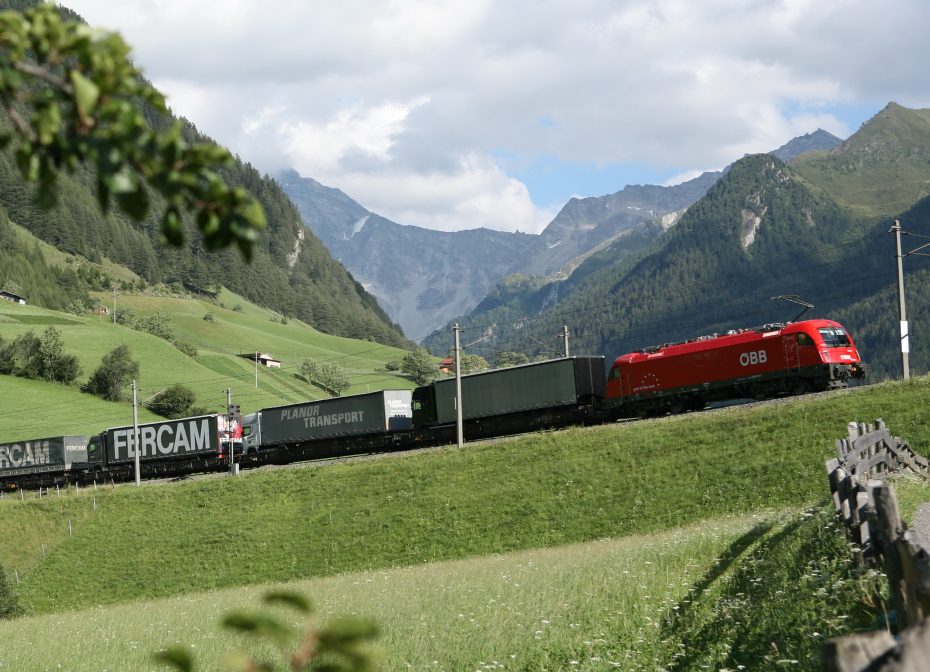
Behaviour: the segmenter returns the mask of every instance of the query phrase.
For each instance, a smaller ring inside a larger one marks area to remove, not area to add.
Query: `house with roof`
[[[281,361],[274,358],[271,354],[267,353],[257,353],[256,355],[257,361],[267,368],[281,368]]]
[[[442,360],[438,364],[438,368],[440,372],[445,374],[449,374],[454,372],[454,359],[451,355]]]
[[[0,299],[4,299],[21,305],[26,305],[27,303],[25,298],[14,293],[6,290],[0,290]]]

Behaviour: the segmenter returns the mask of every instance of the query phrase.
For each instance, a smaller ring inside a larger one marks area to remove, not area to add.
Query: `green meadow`
[[[375,618],[381,631],[376,650],[382,670],[630,670],[731,668],[771,669],[793,660],[792,669],[815,669],[821,641],[852,628],[870,625],[872,617],[862,599],[863,584],[843,560],[847,550],[826,515],[818,511],[784,511],[711,520],[685,528],[673,528],[657,533],[459,560],[352,573],[288,583],[285,587],[312,597],[321,620],[336,615],[363,614]],[[272,651],[219,628],[218,616],[233,609],[256,608],[268,586],[253,586],[23,618],[0,626],[4,641],[0,664],[8,669],[131,670],[158,670],[150,654],[167,646],[186,645],[203,670],[225,669],[216,663],[237,648],[274,658]],[[56,632],[52,646],[34,647],[35,632]],[[763,620],[782,626],[766,629],[766,639],[751,642]],[[305,623],[282,612],[280,616],[299,630]],[[727,632],[713,629],[726,618]]]
[[[384,371],[384,363],[404,356],[404,351],[379,344],[325,335],[297,320],[287,320],[225,291],[214,300],[143,295],[117,295],[118,305],[129,305],[140,316],[166,310],[178,339],[197,345],[198,358],[190,358],[166,340],[119,325],[102,315],[81,316],[0,301],[0,338],[12,339],[30,330],[38,335],[51,326],[59,330],[65,351],[78,357],[83,371],[77,383],[85,382],[100,363],[102,356],[119,345],[126,345],[139,364],[140,399],[144,400],[179,382],[195,391],[198,405],[216,412],[225,411],[227,387],[244,412],[277,405],[329,397],[327,392],[297,377],[298,366],[307,358],[337,364],[347,370],[353,384],[346,395],[388,388],[410,389],[414,385],[406,378]],[[0,376],[0,398],[8,401],[0,412],[0,442],[64,434],[91,434],[110,426],[132,424],[132,404],[103,402],[79,391],[78,387]],[[283,362],[280,370],[257,366],[249,354],[256,351],[271,354]],[[156,419],[143,409],[141,419]]]

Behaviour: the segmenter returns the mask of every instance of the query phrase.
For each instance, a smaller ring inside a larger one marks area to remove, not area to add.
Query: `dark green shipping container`
[[[468,420],[548,408],[571,406],[603,396],[605,384],[604,357],[571,357],[462,376],[463,420]],[[455,378],[450,378],[434,382],[435,424],[456,423]]]

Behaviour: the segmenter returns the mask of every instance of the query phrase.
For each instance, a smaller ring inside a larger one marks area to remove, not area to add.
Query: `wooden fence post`
[[[894,608],[895,617],[892,622],[893,630],[899,632],[908,626],[908,611],[907,588],[904,582],[901,560],[896,541],[903,532],[903,526],[898,510],[897,502],[893,487],[880,481],[870,481],[869,486],[875,506],[876,533],[885,563],[885,573],[888,578],[892,604]]]
[[[869,668],[869,664],[877,658],[885,654],[894,647],[895,641],[891,634],[884,630],[837,638],[828,641],[824,644],[823,657],[825,669],[829,672],[861,672]]]
[[[902,575],[906,592],[908,612],[908,623],[914,624],[924,619],[930,612],[930,555],[919,543],[915,543],[915,539],[910,531],[905,531],[896,543],[896,549],[900,558]]]

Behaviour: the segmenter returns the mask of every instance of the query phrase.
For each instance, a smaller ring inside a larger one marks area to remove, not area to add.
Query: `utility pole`
[[[133,405],[133,445],[134,455],[135,477],[135,482],[137,486],[141,486],[140,450],[138,419],[137,384],[135,380],[132,381]]]
[[[563,340],[564,357],[567,358],[570,356],[569,349],[569,331],[567,325],[564,325],[560,334]]]
[[[453,324],[455,369],[456,389],[455,400],[456,398],[456,404],[457,447],[462,447],[464,442],[463,437],[463,419],[462,402],[461,369],[460,327],[457,322]]]
[[[255,384],[256,390],[259,386],[258,379],[258,371],[259,353],[257,350],[255,353]]]
[[[906,316],[904,286],[903,267],[903,258],[901,240],[901,228],[899,220],[895,220],[894,224],[890,230],[895,233],[896,241],[897,274],[898,286],[900,330],[900,344],[903,376],[904,380],[909,380],[910,376],[909,371],[909,342],[908,325]]]
[[[240,410],[239,406],[232,404],[232,393],[231,388],[226,388],[227,408],[227,422],[226,427],[227,447],[229,451],[229,470],[231,475],[238,475],[235,460],[235,444],[233,440],[233,436],[234,432],[233,427]]]
[[[116,317],[117,309],[117,295],[118,291],[114,283],[113,292],[113,297],[114,301],[113,306],[113,322],[115,325],[117,321]]]

